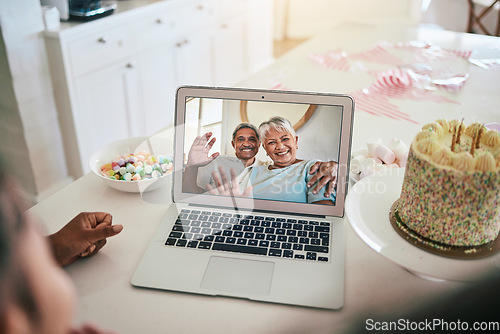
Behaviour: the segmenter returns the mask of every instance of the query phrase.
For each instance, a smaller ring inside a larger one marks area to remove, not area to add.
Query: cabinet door
[[[266,0],[252,0],[250,13],[248,33],[248,46],[247,51],[249,71],[251,72],[255,72],[270,64],[273,60],[273,31],[273,2]]]
[[[116,64],[75,79],[75,102],[73,108],[74,123],[79,149],[80,162],[84,173],[89,172],[88,159],[97,149],[111,142],[127,137],[144,135],[144,129],[140,112],[140,103],[138,91],[138,76],[133,59],[129,59]]]
[[[154,47],[142,52],[138,57],[140,76],[140,90],[143,101],[143,121],[147,135],[151,135],[170,124],[174,122],[175,100],[175,96],[178,83],[174,55],[175,49],[172,45],[172,42]]]
[[[200,30],[195,33],[187,34],[185,38],[180,38],[175,44],[175,60],[178,73],[178,83],[181,85],[214,85],[213,74],[213,59],[211,41],[211,35],[210,31],[206,31]]]
[[[228,86],[233,85],[242,80],[248,74],[248,63],[247,52],[248,39],[247,32],[248,24],[245,16],[239,15],[237,17],[218,22],[216,25],[214,40],[215,40],[214,60],[215,78],[216,85]]]

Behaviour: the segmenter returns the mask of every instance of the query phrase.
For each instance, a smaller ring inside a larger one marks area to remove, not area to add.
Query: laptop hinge
[[[247,212],[249,213],[254,212],[274,214],[278,214],[297,216],[312,217],[325,219],[326,217],[325,215],[321,215],[300,213],[290,212],[274,211],[270,210],[250,209],[241,209],[233,207],[215,206],[208,205],[194,204],[188,204],[188,206],[199,207],[213,208],[226,210],[230,210],[234,211],[235,210],[241,212]]]

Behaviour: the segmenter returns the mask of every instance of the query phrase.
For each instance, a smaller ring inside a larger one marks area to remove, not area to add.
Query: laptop
[[[256,301],[329,309],[340,309],[344,303],[344,252],[345,238],[344,203],[347,189],[354,104],[353,99],[347,95],[265,90],[185,86],[178,88],[176,95],[174,166],[172,189],[173,202],[160,223],[131,280],[132,286],[215,296],[235,297]],[[296,155],[304,163],[303,168],[309,168],[314,160],[337,162],[336,170],[337,176],[334,193],[323,202],[316,199],[301,184],[302,177],[308,177],[302,169],[303,176],[288,182],[287,173],[272,185],[278,187],[257,192],[259,176],[272,172],[282,172],[286,169],[272,168],[273,162],[261,144],[255,159],[260,162],[232,173],[227,171],[224,185],[232,186],[241,180],[240,173],[247,173],[253,181],[249,192],[219,193],[223,183],[222,175],[217,175],[219,189],[212,187],[195,191],[186,186],[186,182],[197,183],[195,178],[184,179],[189,152],[197,137],[209,132],[216,138],[208,156],[216,152],[220,154],[213,162],[226,157],[233,163],[236,157],[232,141],[233,131],[239,123],[246,122],[256,126],[276,115],[287,119],[293,127],[298,137]],[[274,196],[266,196],[266,191]]]

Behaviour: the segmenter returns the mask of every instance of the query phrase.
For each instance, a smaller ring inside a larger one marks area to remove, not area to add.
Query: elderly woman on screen
[[[219,170],[221,178],[214,171],[213,176],[216,187],[211,187],[210,192],[214,194],[241,196],[251,196],[256,199],[264,199],[288,201],[302,203],[312,203],[333,205],[335,201],[335,192],[327,198],[323,197],[324,190],[314,194],[311,187],[306,187],[312,176],[308,171],[317,160],[302,160],[297,158],[298,142],[298,137],[289,121],[282,117],[274,117],[259,126],[259,135],[264,149],[273,162],[268,166],[258,166],[239,176],[231,172],[232,183],[228,181],[227,175],[224,170]]]

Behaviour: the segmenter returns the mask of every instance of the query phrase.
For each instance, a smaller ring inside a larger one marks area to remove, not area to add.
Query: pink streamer
[[[462,88],[469,76],[470,75],[466,74],[464,75],[460,75],[445,79],[438,79],[432,80],[432,83],[438,87],[441,88],[445,89],[446,91],[454,93],[459,91]]]
[[[347,54],[340,49],[328,52],[324,55],[310,54],[309,58],[314,62],[326,68],[344,71],[351,71],[354,67],[348,60],[356,60],[374,62],[395,66],[396,68],[381,72],[369,71],[377,80],[367,88],[350,93],[356,100],[356,109],[364,111],[374,115],[387,117],[392,119],[408,121],[414,123],[418,123],[392,103],[389,99],[403,99],[441,103],[459,103],[431,91],[437,88],[443,89],[449,92],[457,92],[462,88],[468,78],[468,74],[460,75],[455,74],[448,70],[440,68],[434,68],[424,64],[444,60],[465,59],[478,66],[485,68],[500,67],[500,59],[488,63],[470,59],[472,50],[452,50],[439,48],[427,42],[417,41],[410,41],[395,44],[381,43],[369,50],[352,54]],[[410,63],[405,65],[401,59],[390,53],[388,49],[401,49],[410,51],[414,54],[413,59]]]
[[[408,121],[417,124],[419,123],[412,119],[410,115],[401,111],[399,107],[390,102],[390,99],[403,99],[419,101],[428,101],[438,103],[457,103],[457,102],[447,98],[422,89],[418,86],[408,70],[399,68],[381,72],[370,72],[378,79],[369,88],[350,93],[355,98],[357,110],[361,110],[377,116],[384,116],[392,119]]]
[[[500,59],[469,59],[469,62],[477,66],[485,69],[500,70]]]
[[[271,90],[275,90],[288,91],[289,89],[280,82],[276,80],[274,84],[270,88]]]
[[[389,53],[385,47],[378,44],[377,46],[367,51],[362,52],[353,54],[352,53],[349,57],[353,59],[361,60],[366,61],[392,65],[401,65],[402,63],[401,59]]]
[[[397,106],[393,104],[389,101],[389,97],[384,95],[378,94],[370,94],[370,92],[365,90],[355,91],[349,94],[354,98],[356,106],[356,110],[361,110],[373,115],[387,117],[396,120],[401,120],[408,121],[412,123],[418,124],[418,122],[412,119],[410,115],[401,111]]]
[[[330,69],[334,69],[344,71],[348,71],[352,69],[352,67],[346,58],[346,55],[341,49],[333,51],[329,51],[324,55],[310,54],[309,57],[312,61],[322,66]]]

